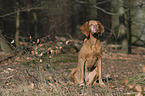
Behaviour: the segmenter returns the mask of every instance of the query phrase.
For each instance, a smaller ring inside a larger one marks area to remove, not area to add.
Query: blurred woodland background
[[[30,42],[30,38],[35,41],[39,39],[41,43],[53,41],[58,37],[62,37],[72,39],[77,39],[81,40],[84,39],[84,35],[81,32],[79,28],[82,24],[89,20],[94,19],[99,21],[105,26],[105,31],[103,35],[102,40],[107,42],[107,44],[120,44],[123,53],[128,53],[131,51],[130,46],[133,45],[141,46],[145,46],[145,0],[0,0],[0,50],[9,50],[14,49],[11,47],[20,47],[21,42]]]
[[[145,0],[0,0],[0,96],[145,96]],[[106,85],[105,89],[98,85],[94,86],[83,86],[71,83],[69,76],[73,68],[77,67],[78,57],[78,53],[83,44],[83,41],[85,37],[80,30],[80,26],[86,22],[93,19],[101,22],[105,29],[105,31],[100,38],[103,50],[102,55],[102,77],[103,81]]]

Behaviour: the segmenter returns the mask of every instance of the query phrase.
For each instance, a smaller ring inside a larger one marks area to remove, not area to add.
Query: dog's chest
[[[101,53],[101,45],[97,42],[93,44],[87,44],[85,45],[86,49],[86,53],[92,55],[94,55],[92,54],[96,55]]]

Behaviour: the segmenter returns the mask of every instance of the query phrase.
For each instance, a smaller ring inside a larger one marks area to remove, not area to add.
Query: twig
[[[111,0],[104,0],[106,1],[97,2],[97,6],[98,5],[109,2]]]
[[[34,78],[35,80],[35,81],[39,82],[39,80],[29,73],[27,69],[26,72],[29,76]]]
[[[53,75],[52,77],[55,78],[56,82],[59,83],[60,83],[58,79],[57,80],[57,75],[56,77],[54,72],[55,70],[51,67],[50,63],[51,65],[51,58],[49,58],[49,62],[50,64],[47,63],[47,67],[49,67],[50,68]]]
[[[107,14],[112,15],[117,15],[119,13],[115,13],[109,12],[107,11],[102,8],[99,7],[95,5],[93,5],[93,7],[98,9]]]
[[[69,38],[73,40],[74,40],[72,36],[70,34],[66,33],[66,36],[67,34]]]
[[[89,2],[81,1],[77,1],[78,3],[83,4],[88,4],[93,6],[93,7],[98,9],[99,10],[100,10],[105,13],[111,15],[117,15],[119,13],[115,13],[109,12],[105,10],[104,9],[97,6]]]
[[[1,79],[8,79],[13,77],[15,75],[11,75],[11,76],[3,78],[0,78]]]
[[[137,94],[139,92],[129,92],[127,93],[123,93],[126,95]]]
[[[2,56],[4,57],[0,58],[0,63],[4,61],[12,58],[16,56],[15,52],[13,52],[15,51],[11,52],[6,56]]]
[[[54,85],[48,81],[48,84],[51,86],[58,92],[58,91],[55,85]]]
[[[32,8],[29,8],[21,10],[19,11],[22,12],[34,10],[35,10],[38,9],[36,10],[40,9],[38,10],[43,9],[47,9],[47,7],[36,7]],[[6,14],[0,16],[0,18],[12,15],[17,13],[17,11],[16,11]]]

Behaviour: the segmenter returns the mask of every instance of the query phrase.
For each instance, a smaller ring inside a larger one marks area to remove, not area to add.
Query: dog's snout
[[[90,29],[93,34],[96,33],[100,32],[99,31],[99,26],[97,25],[93,25],[89,27],[91,28]]]
[[[93,26],[91,26],[91,32],[94,33],[96,32],[96,28]]]

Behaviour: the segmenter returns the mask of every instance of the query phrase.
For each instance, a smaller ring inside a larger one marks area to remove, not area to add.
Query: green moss
[[[135,83],[139,84],[143,84],[145,81],[144,77],[145,79],[145,73],[141,73],[136,76],[128,79],[129,83],[137,82]]]
[[[77,55],[74,55],[70,54],[72,55],[68,54],[62,55],[63,54],[59,55],[56,55],[52,57],[52,63],[63,63],[76,62],[78,61]]]

